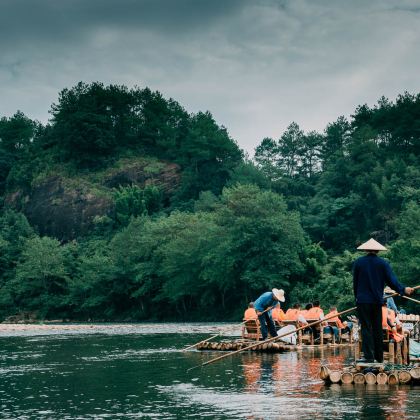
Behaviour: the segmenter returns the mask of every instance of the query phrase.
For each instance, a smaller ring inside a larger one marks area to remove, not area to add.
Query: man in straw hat
[[[263,312],[268,308],[276,306],[278,302],[285,302],[284,291],[280,289],[273,288],[271,292],[267,292],[262,294],[254,303],[254,307],[257,313],[259,319],[262,337],[263,340],[267,339],[268,331],[269,331],[271,336],[273,337],[277,336],[277,334],[275,326],[271,316],[271,311]]]
[[[354,262],[353,269],[353,282],[354,294],[356,299],[359,321],[361,325],[362,347],[364,358],[358,361],[365,362],[383,362],[382,308],[384,287],[386,283],[400,294],[412,294],[414,289],[401,285],[398,281],[389,264],[377,255],[379,251],[384,251],[387,249],[378,242],[371,238],[370,240],[360,245],[357,249],[368,252],[365,256],[359,258]]]

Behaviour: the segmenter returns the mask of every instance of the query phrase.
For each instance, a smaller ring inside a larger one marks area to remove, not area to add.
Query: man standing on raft
[[[267,340],[268,330],[273,338],[278,335],[277,334],[275,326],[271,316],[271,311],[263,312],[268,308],[276,306],[278,302],[285,302],[284,291],[280,289],[273,288],[271,292],[267,292],[262,294],[254,303],[254,307],[257,313],[260,324],[261,332],[262,336],[262,340]]]
[[[356,249],[366,251],[367,255],[359,258],[354,262],[353,269],[353,288],[356,301],[359,320],[361,327],[363,359],[357,360],[360,362],[372,363],[376,360],[379,364],[383,362],[383,344],[382,321],[382,306],[385,283],[401,295],[405,294],[409,295],[413,293],[414,289],[401,285],[398,281],[389,264],[377,255],[379,251],[383,251],[388,250],[383,246],[372,238],[361,245]]]

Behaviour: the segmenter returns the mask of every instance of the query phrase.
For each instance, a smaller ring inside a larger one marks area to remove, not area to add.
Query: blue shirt
[[[397,315],[399,312],[398,308],[397,307],[393,298],[394,297],[387,297],[385,294],[384,298],[387,299],[387,308],[394,310],[394,311]]]
[[[271,292],[266,292],[261,295],[254,303],[254,307],[256,311],[261,312],[262,312],[271,306],[275,306],[278,302],[274,297],[273,293]]]
[[[383,293],[385,285],[386,284],[403,296],[405,287],[399,283],[389,264],[383,259],[374,254],[366,254],[368,255],[358,258],[353,265],[353,285],[355,298],[357,303],[378,304],[382,305],[383,301]]]

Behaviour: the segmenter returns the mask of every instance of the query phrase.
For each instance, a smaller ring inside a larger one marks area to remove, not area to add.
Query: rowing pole
[[[232,326],[225,328],[217,334],[210,337],[206,339],[194,344],[187,347],[182,350],[183,351],[185,351],[197,346],[205,342],[209,341],[214,338],[218,337],[220,335],[224,332],[234,328],[237,328],[236,324],[235,326]],[[274,306],[271,306],[260,313],[262,314],[274,308]],[[250,320],[246,320],[239,324],[239,326],[243,325]]]
[[[297,328],[297,329],[266,340],[265,341],[257,342],[242,349],[237,350],[221,356],[217,357],[206,362],[196,366],[188,369],[187,371],[189,371],[199,367],[202,367],[217,361],[233,355],[253,348],[261,345],[275,341],[286,336],[297,332],[302,330],[319,324],[329,319],[346,314],[353,311],[357,309],[357,307],[353,307],[343,311],[339,313],[328,316],[321,320],[313,322],[301,327]],[[386,297],[394,297],[400,294],[396,292]],[[414,290],[420,288],[420,284],[419,286],[413,287]]]
[[[410,300],[419,304],[420,304],[420,301],[410,297],[403,295],[405,296],[401,296],[404,298]]]

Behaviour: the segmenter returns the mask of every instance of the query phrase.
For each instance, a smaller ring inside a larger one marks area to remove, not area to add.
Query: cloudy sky
[[[81,81],[99,81],[151,88],[177,100],[189,111],[210,110],[218,122],[226,126],[232,137],[249,152],[266,136],[278,138],[291,121],[295,121],[306,130],[323,130],[326,124],[341,115],[349,116],[357,105],[364,103],[374,104],[382,94],[393,99],[405,90],[415,93],[420,92],[420,0],[52,0],[0,0],[0,116],[11,116],[18,108],[31,117],[46,123],[51,103],[56,101],[59,90]]]

